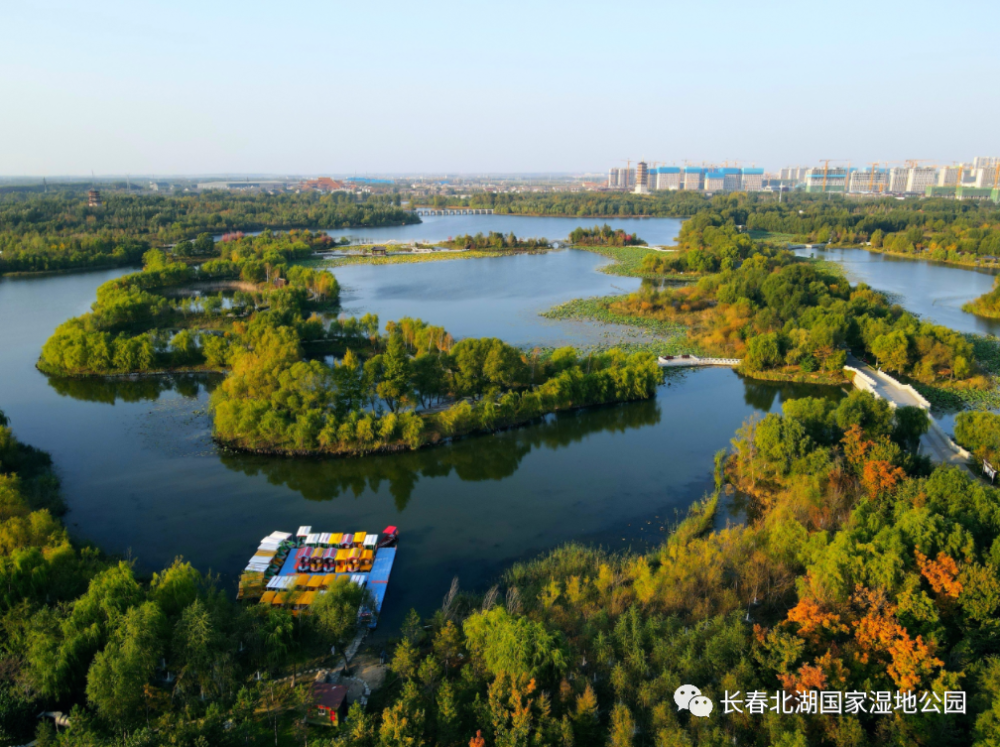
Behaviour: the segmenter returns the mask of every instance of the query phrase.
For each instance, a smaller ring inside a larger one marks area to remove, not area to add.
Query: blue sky
[[[279,173],[528,172],[604,170],[628,158],[671,163],[735,160],[771,168],[835,157],[863,163],[928,157],[941,163],[1000,153],[1000,104],[995,37],[1000,15],[998,2],[684,2],[273,2],[204,0],[52,2],[4,3],[0,40],[0,175]]]

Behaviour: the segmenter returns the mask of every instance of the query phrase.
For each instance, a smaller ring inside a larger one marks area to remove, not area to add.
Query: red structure
[[[333,685],[323,682],[316,682],[312,684],[311,695],[311,702],[308,709],[307,720],[313,724],[336,727],[342,724],[346,715],[346,698],[348,691],[347,687],[340,685]]]
[[[341,182],[328,177],[324,177],[302,182],[301,189],[313,189],[313,190],[329,192],[345,189],[345,185]]]

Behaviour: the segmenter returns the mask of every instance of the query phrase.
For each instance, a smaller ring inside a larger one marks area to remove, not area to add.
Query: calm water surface
[[[359,241],[372,241],[376,242],[399,241],[441,242],[456,236],[494,231],[506,234],[512,232],[520,238],[546,238],[552,241],[564,239],[577,227],[608,224],[613,228],[636,234],[650,245],[671,245],[679,232],[681,219],[631,218],[591,218],[535,217],[500,215],[481,215],[477,216],[424,216],[421,224],[378,228],[360,228],[327,231],[331,236],[342,237],[346,236]]]
[[[611,261],[601,255],[579,250],[563,249],[536,255],[522,255],[387,265],[351,265],[333,269],[342,287],[343,313],[359,316],[368,312],[378,313],[382,322],[407,316],[418,316],[427,322],[443,326],[456,338],[475,336],[497,337],[515,345],[577,345],[606,342],[621,335],[622,329],[566,320],[549,320],[538,314],[570,299],[636,291],[640,286],[641,280],[605,274],[597,270]]]
[[[0,281],[0,403],[23,440],[51,452],[64,482],[70,529],[112,552],[132,553],[144,570],[160,568],[180,554],[203,570],[218,571],[229,589],[262,535],[307,524],[330,531],[378,531],[387,524],[399,524],[404,537],[387,598],[385,629],[391,630],[411,606],[427,614],[436,608],[456,574],[465,588],[485,588],[509,564],[573,539],[616,548],[658,541],[668,523],[711,488],[712,458],[750,413],[776,410],[785,398],[810,394],[841,397],[840,390],[748,383],[729,370],[675,371],[654,400],[553,416],[531,427],[414,453],[361,459],[291,460],[219,454],[210,440],[210,420],[204,410],[213,377],[187,377],[112,382],[48,379],[34,368],[41,345],[57,324],[88,309],[99,284],[126,270]],[[596,272],[603,260],[590,253],[562,251],[538,256],[340,269],[348,312],[371,310],[386,320],[406,314],[441,324],[458,336],[492,334],[516,343],[592,340],[595,331],[538,320],[533,313],[567,298],[631,289],[635,282]],[[676,232],[677,221],[643,220],[640,235],[650,240]],[[940,280],[960,295],[974,273],[945,267]],[[477,225],[485,225],[501,217],[479,216]],[[401,229],[414,238],[420,226]]]
[[[1000,334],[1000,320],[985,319],[962,311],[961,306],[968,301],[990,291],[996,277],[991,271],[968,269],[920,260],[913,260],[875,253],[860,249],[829,249],[825,250],[799,250],[797,254],[833,261],[843,266],[851,282],[864,282],[876,289],[888,292],[905,308],[921,316],[961,332]]]

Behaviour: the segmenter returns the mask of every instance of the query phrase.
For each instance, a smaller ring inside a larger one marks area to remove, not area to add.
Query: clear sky
[[[986,2],[854,2],[608,2],[467,2],[355,2],[176,0],[170,2],[7,0],[0,18],[0,175],[276,173],[532,172],[605,170],[628,158],[673,163],[732,160],[772,168],[834,157],[861,163],[925,157],[941,163],[1000,153],[1000,85],[997,74],[1000,1]]]

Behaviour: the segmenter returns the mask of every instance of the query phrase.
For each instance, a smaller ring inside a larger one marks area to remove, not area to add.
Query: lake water
[[[452,216],[425,216],[420,224],[416,225],[375,228],[358,228],[326,231],[332,236],[377,242],[400,241],[440,242],[456,236],[494,231],[507,234],[512,232],[520,238],[546,238],[552,241],[565,239],[576,227],[608,224],[614,229],[621,229],[637,235],[651,245],[673,245],[681,224],[681,219],[627,218],[591,218],[535,217],[503,215],[456,215]]]
[[[852,283],[864,282],[876,289],[890,293],[905,308],[921,316],[961,332],[1000,334],[1000,320],[986,319],[961,311],[962,304],[992,290],[995,277],[993,272],[919,260],[913,260],[856,249],[827,249],[823,250],[798,250],[800,256],[812,256],[841,264]]]
[[[185,377],[113,382],[48,379],[34,368],[41,345],[59,323],[90,308],[97,285],[127,270],[0,280],[0,402],[23,441],[51,452],[63,481],[71,532],[112,552],[131,553],[144,571],[160,568],[180,554],[204,571],[217,571],[228,590],[263,535],[307,524],[326,531],[378,531],[390,523],[401,527],[401,548],[388,593],[384,629],[391,631],[411,606],[430,614],[439,604],[456,574],[464,588],[485,589],[507,565],[574,539],[619,548],[659,541],[669,523],[711,488],[712,459],[750,414],[778,409],[785,398],[810,394],[840,397],[841,391],[749,382],[727,369],[675,371],[654,400],[551,416],[542,423],[490,437],[480,437],[414,453],[356,459],[293,460],[219,454],[210,439],[210,420],[204,410],[213,377]],[[593,340],[594,331],[535,318],[534,312],[571,297],[631,289],[635,281],[598,273],[603,258],[586,252],[561,251],[543,255],[338,269],[348,311],[376,311],[384,321],[405,314],[441,324],[458,336],[493,334],[515,343]],[[932,266],[928,273],[947,292],[964,299],[978,294],[978,273]],[[533,235],[530,226],[550,219],[468,216],[436,219],[440,223],[476,220],[479,227],[455,229],[455,234],[512,221],[517,235]],[[676,233],[677,221],[642,220],[639,235],[652,241]],[[880,264],[885,274],[868,282],[879,288],[913,263]],[[421,226],[398,229],[417,239]]]
[[[455,337],[497,337],[515,345],[581,345],[613,342],[623,336],[621,329],[568,320],[550,320],[538,315],[554,306],[576,298],[632,292],[640,288],[640,279],[615,276],[597,271],[611,260],[591,252],[563,249],[536,255],[521,255],[384,265],[349,265],[332,270],[341,284],[343,313],[359,316],[367,312],[378,313],[381,323],[407,316],[419,316],[426,322],[443,326]]]

